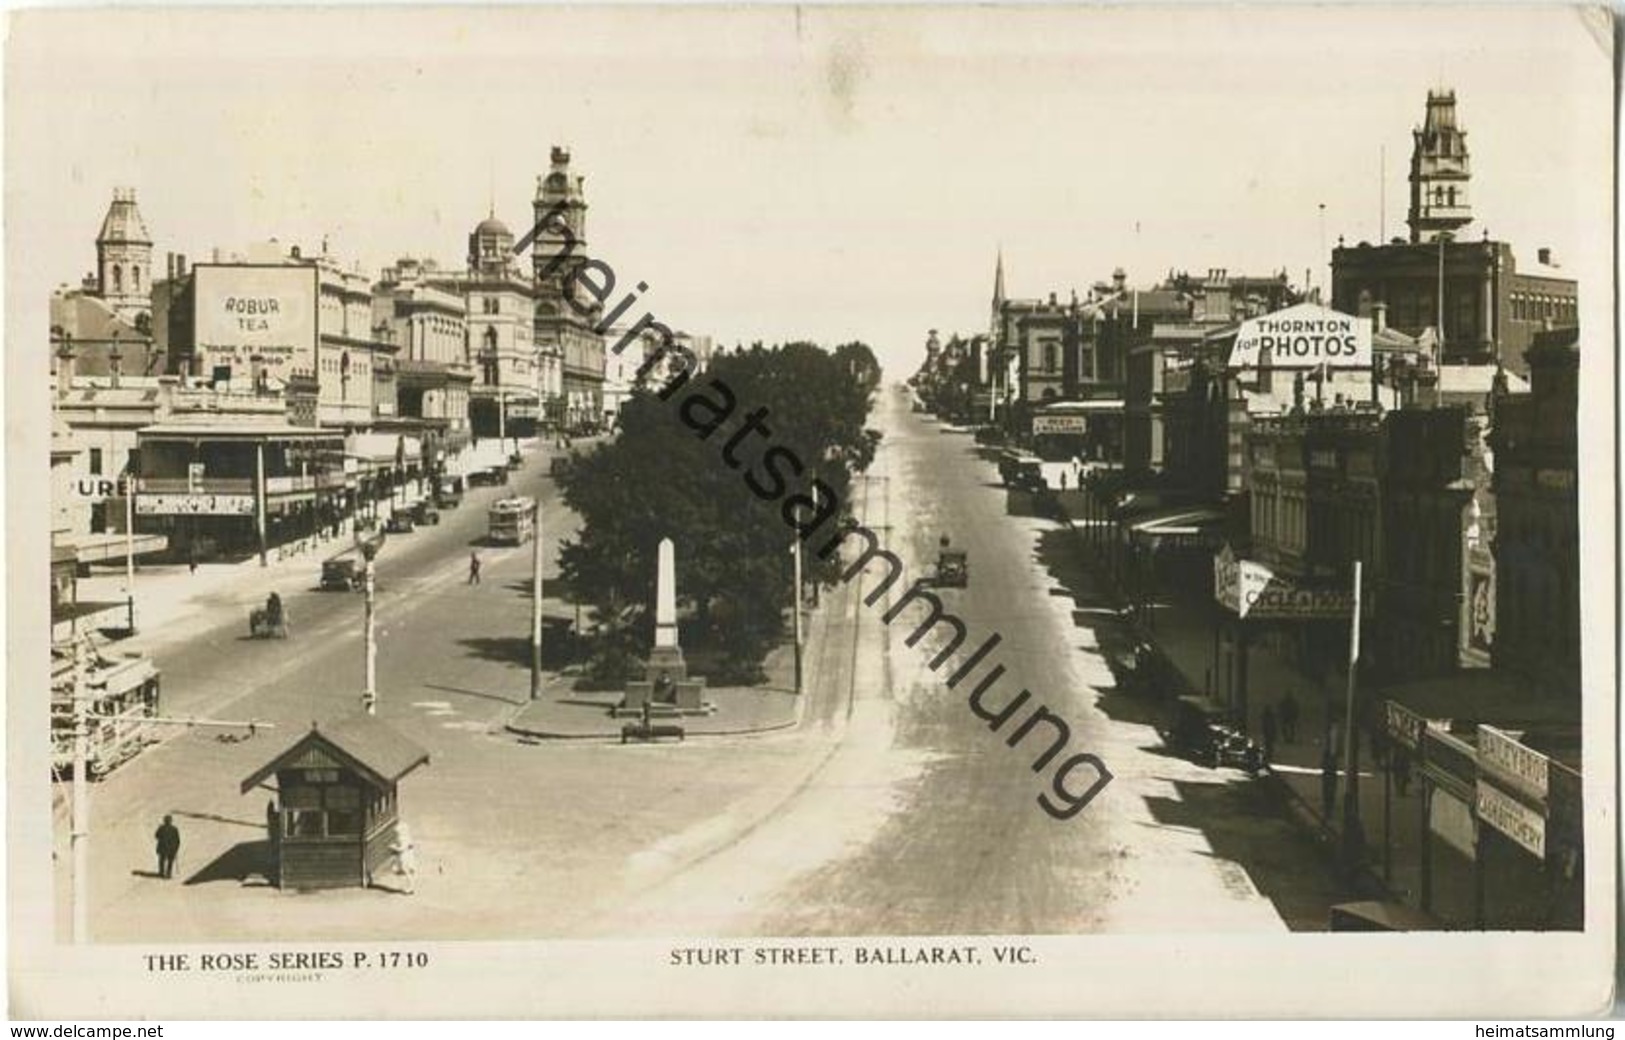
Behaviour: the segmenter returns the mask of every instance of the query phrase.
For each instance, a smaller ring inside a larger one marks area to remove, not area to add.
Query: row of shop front
[[[141,429],[134,512],[137,531],[165,535],[172,557],[192,561],[263,554],[280,545],[336,529],[346,518],[377,515],[397,496],[419,494],[439,480],[459,481],[474,452],[472,439],[466,431],[418,427],[409,431],[347,433],[262,420],[254,423],[224,422],[213,424],[179,421]]]
[[[1465,669],[1434,680],[1371,690],[1361,666],[1354,711],[1357,732],[1381,776],[1381,819],[1364,821],[1371,836],[1362,858],[1397,897],[1447,928],[1579,928],[1584,923],[1578,707],[1573,701],[1542,697],[1502,672],[1486,668]],[[1338,691],[1333,718],[1342,719],[1355,597],[1351,586],[1302,579],[1235,552],[1230,542],[1244,520],[1218,504],[1129,490],[1112,471],[1097,471],[1084,487],[1084,536],[1126,600],[1142,632],[1156,639],[1156,603],[1175,591],[1211,587],[1212,656],[1201,690],[1228,706],[1242,726],[1257,734],[1265,698],[1250,698],[1249,656],[1266,651],[1316,688]],[[1336,722],[1322,738],[1342,755]],[[1367,596],[1360,612],[1368,627],[1377,605]],[[1271,701],[1287,691],[1270,690]]]

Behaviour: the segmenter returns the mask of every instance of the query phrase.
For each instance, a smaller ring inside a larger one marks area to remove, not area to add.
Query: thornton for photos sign
[[[1228,368],[1316,369],[1324,365],[1331,368],[1369,368],[1372,364],[1372,332],[1369,320],[1346,314],[1312,303],[1305,303],[1243,322],[1230,356]]]

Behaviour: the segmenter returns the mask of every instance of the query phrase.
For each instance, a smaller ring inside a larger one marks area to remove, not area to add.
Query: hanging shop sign
[[[1058,434],[1085,434],[1087,430],[1087,417],[1080,415],[1038,415],[1033,418],[1033,435]]]
[[[1542,801],[1547,797],[1549,779],[1549,758],[1524,745],[1509,734],[1492,726],[1480,724],[1478,728],[1478,759],[1480,768],[1489,772],[1508,786]]]
[[[1502,833],[1537,857],[1544,861],[1546,822],[1542,814],[1481,779],[1477,787],[1477,814],[1479,819]]]
[[[1419,748],[1425,723],[1422,717],[1400,703],[1390,700],[1385,703],[1386,729],[1389,736],[1398,743],[1414,751]]]
[[[152,494],[140,494],[136,499],[135,512],[142,515],[218,515],[245,516],[254,515],[256,498],[252,495],[224,494]]]

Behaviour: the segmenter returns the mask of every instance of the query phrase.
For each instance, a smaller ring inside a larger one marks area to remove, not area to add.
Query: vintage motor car
[[[389,533],[410,533],[415,530],[416,524],[410,511],[400,511],[391,515],[386,522],[384,530]]]
[[[323,561],[320,585],[321,589],[330,591],[359,590],[364,586],[364,572],[367,549],[376,554],[385,541],[385,533],[370,529],[357,531],[357,544],[349,546]],[[359,519],[356,526],[361,527]]]
[[[943,549],[939,554],[937,566],[936,585],[962,588],[968,586],[968,559],[965,550]]]
[[[321,580],[321,589],[333,591],[343,591],[356,590],[362,588],[364,560],[359,553],[352,549],[323,561]]]
[[[433,497],[433,505],[438,509],[445,510],[456,509],[462,502],[462,493],[452,484],[448,482],[441,485],[436,491]]]
[[[425,499],[414,504],[407,513],[415,524],[422,525],[438,525],[440,521],[440,514],[433,501]]]
[[[1188,694],[1175,700],[1162,734],[1167,746],[1186,755],[1196,762],[1209,767],[1232,766],[1256,775],[1264,766],[1262,751],[1235,724],[1227,707],[1210,697]]]

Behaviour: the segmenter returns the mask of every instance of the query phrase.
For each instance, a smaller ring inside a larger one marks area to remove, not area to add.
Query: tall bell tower
[[[1453,90],[1429,90],[1424,125],[1413,131],[1413,149],[1409,176],[1410,198],[1408,219],[1411,243],[1435,242],[1442,233],[1453,233],[1473,220],[1469,198],[1470,165],[1464,130],[1457,125],[1455,94]]]
[[[555,356],[560,362],[562,393],[552,418],[567,425],[603,420],[604,344],[598,328],[602,315],[602,304],[590,292],[582,291],[577,275],[589,261],[583,177],[571,173],[569,149],[553,146],[549,173],[538,177],[538,188],[533,202],[534,340],[535,347],[545,360]]]
[[[548,174],[539,178],[538,190],[533,203],[536,235],[532,248],[538,302],[553,304],[552,313],[569,316],[578,313],[572,309],[559,309],[571,291],[569,284],[575,274],[588,260],[588,243],[585,229],[587,204],[584,197],[584,177],[572,175],[570,168],[571,154],[567,148],[555,146],[551,149],[551,168]],[[576,301],[583,306],[590,302],[590,298]]]

